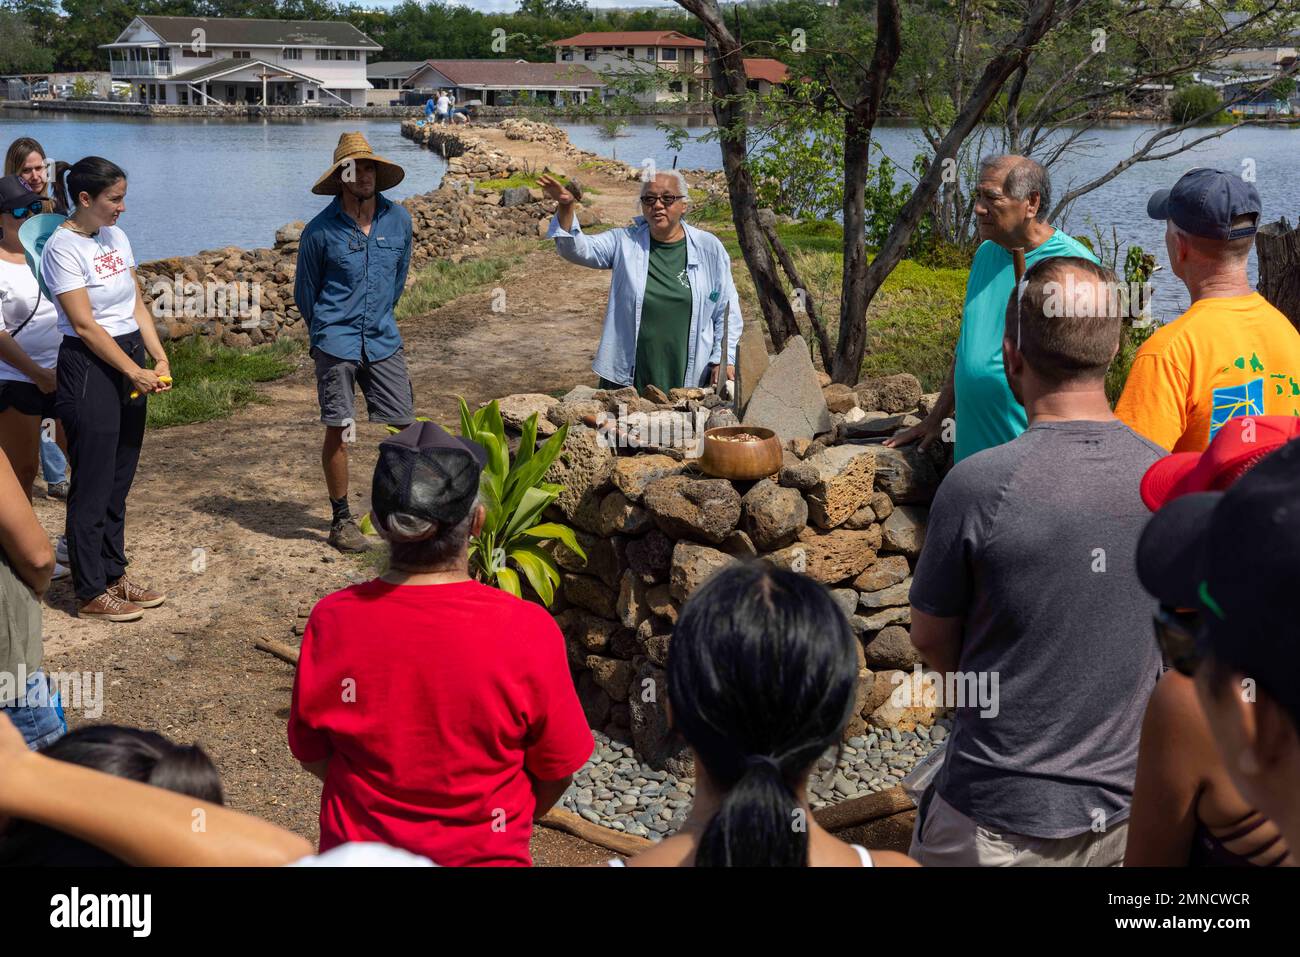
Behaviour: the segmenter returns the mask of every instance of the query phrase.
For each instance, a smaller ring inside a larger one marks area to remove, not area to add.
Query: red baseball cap
[[[1170,454],[1154,463],[1144,475],[1140,485],[1141,498],[1150,510],[1155,511],[1179,496],[1197,492],[1223,491],[1277,448],[1300,435],[1300,416],[1248,416],[1231,418],[1221,426],[1209,446],[1203,453],[1191,452]]]

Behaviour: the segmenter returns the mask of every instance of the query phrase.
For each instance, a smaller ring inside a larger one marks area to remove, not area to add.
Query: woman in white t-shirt
[[[60,172],[59,189],[67,195],[71,215],[48,239],[41,254],[40,269],[45,288],[55,297],[58,328],[63,335],[57,365],[56,411],[67,432],[71,469],[67,514],[68,550],[79,617],[113,621],[138,620],[146,609],[162,604],[166,596],[127,578],[124,539],[126,501],[135,474],[145,430],[147,395],[171,389],[168,360],[138,288],[134,257],[125,233],[114,224],[125,209],[126,175],[119,167],[104,158],[88,157]],[[154,360],[154,369],[146,368],[146,351]]]
[[[0,449],[7,457],[24,492],[30,500],[39,460],[42,421],[54,428],[55,368],[61,336],[56,325],[56,304],[42,292],[27,263],[19,237],[19,228],[30,216],[41,214],[44,202],[16,174],[0,178],[0,374]]]

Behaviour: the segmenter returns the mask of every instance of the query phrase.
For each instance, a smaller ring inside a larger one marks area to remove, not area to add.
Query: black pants
[[[145,429],[148,397],[128,398],[133,387],[129,379],[94,354],[78,337],[65,336],[60,349],[57,368],[56,411],[66,431],[71,472],[66,528],[72,580],[78,601],[89,601],[104,592],[108,584],[124,574],[127,564],[124,548],[125,505],[137,467]],[[116,343],[137,363],[143,366],[146,353],[139,332],[115,337]]]

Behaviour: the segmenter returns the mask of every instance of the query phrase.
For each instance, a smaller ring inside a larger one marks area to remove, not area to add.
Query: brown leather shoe
[[[124,601],[111,591],[107,591],[84,603],[78,609],[78,617],[81,618],[119,622],[135,621],[143,617],[143,610],[136,604]]]
[[[123,602],[134,605],[140,608],[153,608],[162,604],[166,599],[165,595],[133,582],[123,576],[108,586],[108,592]]]
[[[350,518],[332,526],[327,543],[343,553],[359,553],[368,551],[373,545],[354,520]]]

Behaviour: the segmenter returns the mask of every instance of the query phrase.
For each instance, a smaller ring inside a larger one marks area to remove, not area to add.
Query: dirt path
[[[228,803],[316,839],[319,786],[290,756],[284,737],[293,675],[290,666],[252,648],[258,636],[296,643],[295,625],[321,595],[372,575],[362,562],[327,548],[329,508],[319,464],[321,434],[311,363],[304,357],[294,375],[259,388],[270,402],[246,408],[227,420],[149,432],[128,508],[128,548],[134,575],[169,594],[169,601],[137,624],[112,625],[76,619],[70,584],[58,582],[51,590],[46,617],[46,667],[52,671],[103,672],[103,714],[93,717],[68,711],[71,724],[94,720],[153,728],[179,741],[202,743],[222,771]],[[492,312],[490,291],[465,296],[402,328],[419,412],[452,426],[459,394],[474,404],[515,391],[549,392],[596,380],[590,368],[606,300],[609,274],[573,266],[547,250],[531,253],[504,277],[505,312]],[[360,424],[351,464],[353,512],[368,510],[369,480],[383,426]],[[538,863],[584,863],[610,856],[578,840],[550,832],[535,839]],[[64,507],[37,495],[36,512],[52,535],[61,529]]]

